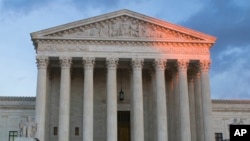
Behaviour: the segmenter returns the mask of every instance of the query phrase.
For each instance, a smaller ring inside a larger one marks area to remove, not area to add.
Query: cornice
[[[155,43],[159,42],[166,43],[188,43],[205,44],[209,44],[213,45],[215,43],[213,42],[202,40],[189,40],[171,39],[161,39],[137,38],[118,38],[120,37],[115,38],[99,37],[101,38],[95,37],[41,37],[33,39],[34,42],[41,42],[39,41],[46,42],[50,41],[65,42],[92,42],[90,41],[99,42],[148,42]]]
[[[14,105],[0,105],[0,109],[11,110],[21,110],[19,109],[24,110],[35,110],[35,104],[31,105],[22,105],[18,104],[20,105],[16,104]]]
[[[12,96],[0,96],[0,101],[35,101],[36,99],[36,97],[26,97]]]
[[[214,104],[250,104],[250,100],[239,100],[225,99],[213,99],[212,102]]]
[[[26,97],[10,96],[0,96],[0,109],[15,110],[23,109],[26,110],[34,110],[35,108],[35,103],[36,103],[35,101],[36,97]]]
[[[205,41],[178,41],[168,40],[170,41],[164,40],[148,40],[139,39],[141,40],[127,39],[121,39],[117,40],[109,39],[104,39],[106,40],[99,38],[86,40],[84,39],[61,39],[57,38],[59,39],[38,39],[34,40],[35,49],[37,50],[38,43],[39,44],[63,44],[82,45],[128,45],[147,46],[157,46],[162,47],[166,46],[181,47],[194,47],[211,48],[213,44],[214,43],[212,43]]]

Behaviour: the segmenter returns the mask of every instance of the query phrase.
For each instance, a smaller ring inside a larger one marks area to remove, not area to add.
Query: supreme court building
[[[216,38],[206,34],[127,10],[118,11],[78,21],[31,33],[31,37],[37,54],[36,58],[38,71],[36,104],[35,109],[35,121],[37,125],[36,137],[41,141],[165,141],[214,141],[214,135],[212,128],[212,108],[211,104],[209,74],[210,62],[210,49],[215,42]]]

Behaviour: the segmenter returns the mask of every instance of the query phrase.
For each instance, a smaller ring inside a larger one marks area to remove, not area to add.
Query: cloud
[[[2,6],[3,8],[4,6],[4,11],[15,11],[21,13],[27,13],[34,10],[35,9],[39,7],[47,5],[50,1],[48,0],[31,0],[33,1],[27,0],[1,0],[0,2]]]
[[[117,7],[121,1],[122,0],[83,0],[85,1],[77,0],[71,0],[71,4],[72,2],[77,8],[82,9],[84,7],[95,7],[99,9],[111,9]]]
[[[243,47],[236,46],[227,48],[227,50],[220,52],[218,56],[220,56],[219,59],[214,62],[212,66],[211,73],[211,82],[212,96],[215,98],[226,98],[230,99],[234,98],[237,99],[245,98],[250,99],[250,93],[249,89],[250,81],[250,66],[249,62],[250,58],[249,55],[250,49],[250,45],[247,46],[243,48]]]
[[[246,99],[250,99],[250,93],[249,89],[250,83],[250,65],[248,60],[244,58],[240,57],[229,63],[231,64],[227,67],[220,71],[212,72],[210,72],[214,74],[211,77],[211,84],[212,94],[213,98],[217,98],[236,99],[242,99],[242,98]],[[246,52],[236,51],[239,55],[243,55],[241,56],[247,55],[250,50],[248,48]],[[227,57],[231,56],[230,52],[236,52],[233,50],[237,50],[237,47],[236,49],[232,49],[232,51],[228,51],[229,53],[228,55],[224,56]]]
[[[1,50],[0,61],[1,66],[0,73],[1,74],[0,80],[0,84],[2,84],[0,91],[0,95],[6,95],[11,96],[15,95],[26,96],[35,96],[36,88],[36,76],[37,71],[35,63],[35,52],[29,34],[32,32],[40,30],[46,28],[73,21],[78,19],[82,17],[81,13],[76,8],[71,5],[66,5],[64,1],[60,3],[51,3],[45,6],[42,5],[31,11],[27,12],[21,12],[13,10],[7,10],[1,13],[0,14],[0,36],[2,41],[0,43]],[[66,8],[68,11],[64,12]]]
[[[203,6],[202,2],[198,0],[188,0],[190,1],[182,0],[175,1],[163,0],[156,0],[158,1],[152,0],[142,0],[134,2],[135,1],[125,1],[121,0],[121,2],[118,6],[119,9],[123,9],[125,8],[130,9],[137,12],[142,13],[146,15],[161,19],[166,21],[174,23],[178,23],[184,21],[194,14],[200,10]]]
[[[247,63],[250,58],[250,49],[249,51],[250,43],[250,19],[249,15],[250,11],[250,6],[248,0],[237,1],[219,0],[217,1],[207,1],[204,7],[198,12],[191,17],[186,21],[180,24],[217,37],[217,41],[211,50],[211,55],[213,63],[211,69],[211,82],[212,96],[222,98],[250,98],[249,93],[250,90],[249,85],[250,76],[249,67]]]
[[[230,45],[238,45],[242,46],[249,45],[250,31],[250,19],[249,15],[250,11],[250,6],[242,6],[242,4],[238,4],[236,1],[220,0],[218,1],[211,1],[208,3],[206,5],[203,9],[193,16],[187,21],[181,24],[183,24],[184,25],[215,36],[219,38],[218,39],[216,45],[217,47],[212,50],[216,55],[217,51],[219,51],[223,50],[223,47],[226,47]]]

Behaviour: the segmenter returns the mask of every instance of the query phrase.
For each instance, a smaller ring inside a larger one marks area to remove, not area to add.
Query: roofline
[[[217,104],[250,104],[250,99],[212,99],[212,103]]]
[[[3,101],[35,101],[36,99],[36,97],[24,96],[0,96],[0,102]]]

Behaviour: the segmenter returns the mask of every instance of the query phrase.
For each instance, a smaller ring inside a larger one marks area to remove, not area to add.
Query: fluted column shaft
[[[118,59],[116,58],[108,58],[106,62],[107,68],[107,141],[117,141],[117,80],[117,71]]]
[[[204,136],[203,119],[202,105],[201,94],[201,86],[200,73],[199,68],[196,69],[198,69],[194,76],[194,84],[195,92],[194,90],[195,96],[195,109],[196,113],[195,116],[196,114],[195,120],[196,118],[196,129],[197,141],[204,141]]]
[[[174,123],[175,127],[174,125],[175,128],[174,133],[174,141],[180,141],[180,134],[179,136],[180,130],[180,102],[179,87],[179,76],[177,70],[174,69],[173,71],[173,75],[174,91],[174,102],[175,110],[174,117],[175,115]]]
[[[174,85],[173,76],[169,76],[171,77],[168,84],[169,85],[166,91],[168,91],[168,96],[169,94],[167,101],[166,101],[168,106],[170,106],[166,108],[168,109],[167,116],[168,119],[167,120],[168,124],[167,122],[169,129],[168,127],[168,131],[169,141],[175,141],[175,131],[176,131],[175,124],[175,118],[176,120],[175,112],[177,112],[177,110],[175,110],[175,101],[176,95],[174,95]],[[172,75],[173,75],[172,71],[170,72],[168,72]],[[175,130],[173,130],[174,128]]]
[[[131,92],[130,99],[131,99],[130,102],[130,108],[131,106],[130,111],[130,127],[131,125],[130,131],[131,139],[130,139],[131,141],[134,137],[134,132],[133,125],[134,127],[134,123],[133,119],[134,121],[133,116],[134,118],[133,112],[134,114],[133,109],[133,101],[132,103],[133,91],[134,90],[133,87],[134,87],[133,82],[133,73],[132,68],[128,71],[130,71],[130,94]]]
[[[71,58],[69,57],[62,57],[61,59],[60,57],[61,69],[61,76],[60,89],[60,93],[59,112],[59,141],[69,141],[70,135],[70,129],[69,131],[70,125],[70,76]]]
[[[191,141],[190,120],[189,111],[189,101],[188,92],[187,77],[187,73],[188,61],[186,60],[178,60],[178,66],[179,82],[179,89],[180,107],[180,141]]]
[[[168,141],[167,121],[166,96],[165,79],[165,73],[166,61],[161,59],[156,59],[154,62],[156,74],[156,110],[157,116],[156,114],[157,120],[156,118],[157,126],[157,141]]]
[[[37,66],[38,70],[37,83],[36,100],[36,106],[35,117],[37,125],[37,130],[36,137],[40,140],[45,140],[46,121],[46,95],[47,97],[46,88],[47,71],[48,61],[48,57],[42,56],[37,56],[36,61],[37,59]]]
[[[85,58],[83,59],[84,69],[84,84],[83,109],[83,141],[93,141],[93,104],[93,78],[94,62],[94,58]]]
[[[142,71],[143,59],[135,58],[137,59],[132,59],[131,66],[132,64],[133,74],[133,84],[131,102],[133,103],[132,110],[130,111],[134,112],[132,114],[133,125],[132,123],[133,132],[132,141],[144,141],[144,127],[143,108],[143,99],[142,80]]]
[[[203,106],[202,104],[203,112],[203,117],[204,133],[205,131],[204,137],[205,141],[213,141],[214,139],[212,133],[212,113],[211,104],[210,87],[209,76],[210,60],[203,60],[200,62],[201,72],[201,84],[202,100]]]
[[[188,81],[188,90],[189,100],[190,112],[189,116],[190,114],[190,119],[191,135],[191,139],[192,141],[196,141],[196,122],[195,115],[196,117],[195,113],[196,115],[195,110],[195,104],[194,97],[195,99],[194,92],[194,83],[193,74],[193,70],[189,70],[191,71],[188,76],[189,76]]]

